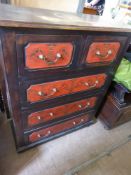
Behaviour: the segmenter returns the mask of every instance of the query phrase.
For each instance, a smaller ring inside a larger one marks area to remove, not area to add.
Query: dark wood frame
[[[1,66],[3,70],[4,76],[4,84],[6,87],[6,96],[4,100],[7,104],[10,113],[9,117],[11,117],[16,143],[17,151],[21,151],[28,148],[38,144],[46,141],[44,140],[28,145],[27,139],[25,143],[25,135],[24,128],[21,117],[21,111],[28,111],[28,106],[21,104],[21,97],[25,96],[20,89],[20,82],[24,81],[24,87],[28,88],[27,87],[34,82],[41,82],[43,78],[45,82],[46,81],[51,81],[61,79],[65,79],[71,77],[70,78],[99,73],[107,73],[108,77],[108,81],[106,81],[104,88],[96,91],[92,91],[81,93],[76,94],[67,97],[67,102],[71,102],[73,96],[73,100],[80,99],[89,95],[90,93],[94,95],[103,93],[103,97],[104,96],[111,82],[114,72],[119,64],[121,60],[121,56],[124,54],[127,49],[129,42],[129,37],[128,33],[117,33],[117,35],[123,44],[122,43],[122,48],[118,54],[118,58],[114,62],[109,65],[103,64],[105,65],[98,65],[98,64],[91,66],[84,65],[80,66],[76,66],[77,70],[74,69],[66,74],[64,71],[60,73],[57,69],[55,75],[53,71],[54,76],[49,76],[53,74],[51,72],[45,76],[41,74],[39,79],[37,79],[37,74],[29,77],[25,74],[21,76],[19,73],[17,56],[16,39],[17,34],[44,34],[45,32],[51,35],[52,34],[63,35],[73,34],[78,35],[76,34],[82,35],[86,42],[86,37],[92,35],[97,36],[96,38],[99,42],[99,38],[106,40],[107,36],[111,36],[116,37],[116,33],[104,32],[90,32],[86,31],[64,30],[55,30],[39,29],[39,33],[37,29],[31,29],[23,28],[25,29],[17,28],[18,29],[12,28],[7,29],[2,29],[0,34],[2,42],[2,46],[3,50],[2,49],[4,60],[1,55]],[[36,107],[41,108],[43,104],[47,107],[63,104],[65,103],[65,99],[61,97],[61,101],[60,99],[56,101],[55,99],[49,101],[53,104],[45,103],[39,103],[35,104],[30,108]],[[95,115],[101,103],[102,99],[101,97],[98,105],[94,109],[93,114]],[[60,136],[75,130],[78,128],[75,128],[70,131],[60,134],[53,138]],[[91,43],[92,38],[87,42]],[[39,127],[34,130],[40,129]],[[41,73],[45,73],[42,70]],[[31,130],[27,132],[33,132]],[[83,125],[79,128],[84,127]],[[82,61],[84,59],[83,55]],[[54,139],[52,138],[46,140]],[[81,53],[83,54],[83,50]],[[75,117],[77,116],[72,116]]]

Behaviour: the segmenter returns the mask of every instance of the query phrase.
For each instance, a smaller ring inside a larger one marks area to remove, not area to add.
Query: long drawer
[[[63,133],[69,130],[71,130],[81,126],[89,123],[94,120],[93,117],[90,116],[90,114],[86,114],[84,115],[83,115],[79,117],[63,122],[64,123],[57,124],[53,126],[35,131],[28,135],[28,142],[31,143],[42,140],[58,135],[59,133]]]
[[[23,115],[24,117],[24,125],[25,129],[35,128],[39,125],[44,125],[50,122],[54,122],[55,120],[59,120],[65,118],[70,117],[70,115],[74,115],[74,114],[89,110],[95,107],[97,100],[98,97],[92,97],[81,100],[78,100],[74,102],[69,103],[55,107],[42,110],[36,112],[32,112],[29,114],[24,113]]]
[[[46,83],[31,85],[30,86],[27,90],[27,101],[31,103],[35,102],[42,101],[53,98],[70,94],[72,94],[85,91],[101,88],[105,83],[107,75],[103,73],[104,74],[99,74],[87,76],[82,77],[78,78],[69,79],[56,81]]]

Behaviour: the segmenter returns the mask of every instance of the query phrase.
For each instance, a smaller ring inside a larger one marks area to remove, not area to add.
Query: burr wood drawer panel
[[[95,42],[90,45],[88,53],[86,58],[86,62],[89,63],[110,62],[114,60],[115,59],[120,47],[120,43],[118,42]]]
[[[25,51],[25,66],[29,69],[42,69],[47,68],[60,67],[69,66],[70,62],[71,64],[73,49],[73,44],[71,43],[30,43],[26,46]]]
[[[106,74],[102,73],[104,74],[100,74],[94,75],[86,76],[78,78],[69,79],[56,81],[52,82],[45,83],[32,85],[27,89],[27,101],[30,102],[34,102],[41,101],[57,97],[61,96],[75,93],[83,91],[95,89],[100,88],[104,85],[106,78]]]
[[[43,139],[53,136],[59,133],[64,132],[70,129],[72,129],[85,124],[92,120],[90,116],[87,114],[84,115],[80,117],[77,117],[77,118],[66,121],[60,124],[57,124],[53,126],[43,129],[40,130],[32,133],[28,135],[29,142],[35,142],[40,140]]]
[[[48,121],[55,120],[53,119],[61,118],[63,117],[74,113],[80,111],[92,108],[95,106],[97,98],[96,97],[92,97],[87,99],[77,101],[75,102],[70,103],[56,107],[48,109],[43,110],[38,112],[31,113],[27,118],[28,127],[31,127],[38,124],[47,122]]]
[[[72,68],[77,67],[77,61],[81,56],[82,49],[84,44],[83,45],[82,35],[73,35],[69,34],[67,35],[63,35],[60,31],[58,35],[58,33],[54,31],[53,33],[37,34],[17,34],[16,37],[16,48],[17,54],[18,72],[20,76],[23,76],[32,79],[40,77],[43,77],[43,73],[44,71],[44,76],[48,76],[49,74],[51,75],[52,73],[56,74],[60,74],[65,72],[65,70],[69,70],[68,71],[72,70]]]

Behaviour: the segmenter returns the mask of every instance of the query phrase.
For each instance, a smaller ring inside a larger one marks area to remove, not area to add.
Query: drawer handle
[[[74,127],[75,125],[79,125],[84,122],[84,119],[81,119],[79,123],[76,123],[74,120],[73,122]]]
[[[93,88],[97,86],[98,83],[99,85],[99,81],[97,80],[96,80],[94,85],[89,85],[89,83],[87,82],[83,83],[90,88]]]
[[[80,104],[77,106],[80,108],[82,108],[82,105]]]
[[[44,135],[44,137],[46,137],[50,135],[51,133],[50,129],[47,133],[47,134]],[[39,132],[37,135],[38,139],[39,138],[43,137]]]
[[[44,55],[40,54],[38,56],[39,59],[44,60]]]
[[[37,116],[37,119],[40,120],[41,120],[41,116]]]
[[[51,112],[51,113],[48,114],[51,116],[51,117],[55,115]]]
[[[56,54],[55,58],[56,56],[55,60],[51,61],[53,60],[50,60],[42,54],[40,54],[39,53],[38,58],[46,62],[46,64],[50,65],[51,64],[55,64],[61,57],[62,59],[62,55],[60,53],[56,53]]]
[[[45,96],[47,98],[53,95],[57,92],[57,89],[55,88],[53,88],[51,94],[48,95],[41,91],[39,91],[36,93],[40,96]]]
[[[81,110],[82,107],[84,109],[90,106],[90,102],[87,102],[86,106],[82,106],[80,103],[78,106]]]
[[[44,96],[44,93],[42,91],[38,91],[38,95],[40,96]]]
[[[100,54],[102,53],[98,50],[97,49],[96,54],[97,56],[101,58],[105,58],[109,56],[110,55],[112,55],[112,50],[108,50],[106,54]]]
[[[90,102],[87,102],[87,105],[84,107],[86,108],[90,107]]]

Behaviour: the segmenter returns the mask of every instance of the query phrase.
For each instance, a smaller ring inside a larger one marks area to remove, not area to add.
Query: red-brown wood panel
[[[76,93],[82,91],[84,91],[92,89],[96,89],[101,87],[104,85],[106,78],[106,74],[96,74],[98,75],[94,75],[77,78],[64,80],[56,81],[47,83],[32,85],[27,89],[27,100],[30,102],[35,102],[43,100],[47,100],[48,99],[57,97],[69,94]]]
[[[31,126],[36,125],[40,123],[45,122],[58,118],[71,114],[75,112],[90,108],[94,107],[96,102],[97,97],[92,97],[87,99],[81,100],[67,104],[60,106],[48,109],[33,113],[28,116],[28,126]]]
[[[73,50],[73,46],[72,43],[30,43],[26,46],[25,51],[25,66],[29,69],[42,69],[49,68],[62,67],[67,66],[71,63]]]
[[[84,115],[80,117],[73,119],[70,120],[60,124],[55,125],[51,127],[37,131],[38,132],[33,132],[33,133],[29,135],[29,142],[34,142],[39,140],[43,138],[49,137],[51,136],[67,130],[78,126],[87,122],[91,119],[90,118],[87,114],[85,115]]]
[[[95,42],[91,44],[89,50],[87,54],[86,61],[88,63],[93,63],[97,62],[95,63],[109,62],[114,61],[112,60],[116,59],[116,57],[120,47],[120,43],[118,42]]]

